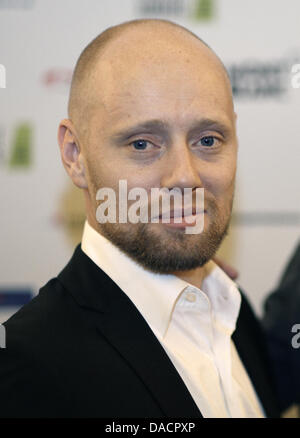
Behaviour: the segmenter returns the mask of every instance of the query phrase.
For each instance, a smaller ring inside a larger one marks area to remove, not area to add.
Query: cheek
[[[235,179],[236,173],[236,167],[235,163],[231,163],[227,165],[220,166],[208,172],[205,178],[203,178],[203,184],[205,189],[209,192],[216,198],[224,199],[231,198],[234,190]]]

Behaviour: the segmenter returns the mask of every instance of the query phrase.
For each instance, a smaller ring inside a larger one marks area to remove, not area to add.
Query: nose
[[[202,182],[200,176],[198,159],[193,153],[190,148],[185,142],[181,141],[176,144],[173,144],[167,154],[165,167],[163,175],[161,179],[161,187],[165,187],[170,190],[173,188],[177,187],[183,190],[185,188],[193,188],[202,187]]]

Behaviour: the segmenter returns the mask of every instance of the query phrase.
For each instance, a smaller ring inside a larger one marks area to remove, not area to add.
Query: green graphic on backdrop
[[[193,18],[199,20],[206,20],[208,21],[214,18],[215,7],[214,0],[196,0]]]
[[[32,126],[28,123],[20,123],[16,128],[14,136],[11,150],[11,154],[9,162],[9,166],[14,168],[18,167],[22,168],[26,168],[30,166],[32,159]]]
[[[211,21],[215,16],[216,4],[216,0],[145,0],[139,0],[137,4],[139,8],[139,12],[145,19],[145,16],[151,16],[155,15],[157,18],[164,16],[168,18],[173,17],[178,17],[189,18],[198,21]]]

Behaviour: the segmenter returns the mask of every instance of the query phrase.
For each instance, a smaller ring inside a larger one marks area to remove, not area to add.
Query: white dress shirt
[[[158,274],[147,271],[90,226],[86,220],[81,245],[82,251],[113,280],[134,304],[144,318],[170,358],[193,398],[203,417],[214,418],[242,417],[246,418],[263,417],[264,413],[254,389],[231,338],[239,312],[241,300],[240,292],[235,284],[212,260],[205,265],[207,274],[200,289],[173,275],[167,274]]]

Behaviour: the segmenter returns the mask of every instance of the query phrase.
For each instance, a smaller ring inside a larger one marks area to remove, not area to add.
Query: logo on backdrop
[[[33,150],[33,127],[31,123],[23,121],[15,125],[12,132],[9,136],[12,140],[8,143],[7,141],[8,131],[4,125],[0,125],[0,164],[13,169],[24,169],[28,168],[32,165],[33,157],[32,148]]]
[[[214,19],[216,7],[216,0],[140,0],[138,3],[138,12],[144,17],[154,14],[156,18],[161,17],[174,17],[183,18],[201,21],[209,21]]]
[[[13,168],[27,168],[31,165],[32,161],[32,126],[28,122],[24,123],[20,123],[15,129],[9,162],[9,166]]]
[[[251,100],[256,99],[277,99],[287,97],[288,93],[294,88],[300,88],[300,56],[299,49],[291,49],[288,54],[277,59],[252,60],[233,63],[227,67],[231,81],[233,93],[235,99]]]
[[[267,61],[244,61],[240,63],[231,64],[228,68],[228,71],[231,81],[234,98],[252,99],[263,98],[277,98],[285,94],[289,86],[288,75],[288,66],[280,60],[278,61]]]
[[[66,68],[53,67],[42,73],[42,84],[47,88],[56,91],[66,93],[69,89],[72,77],[72,69]]]

